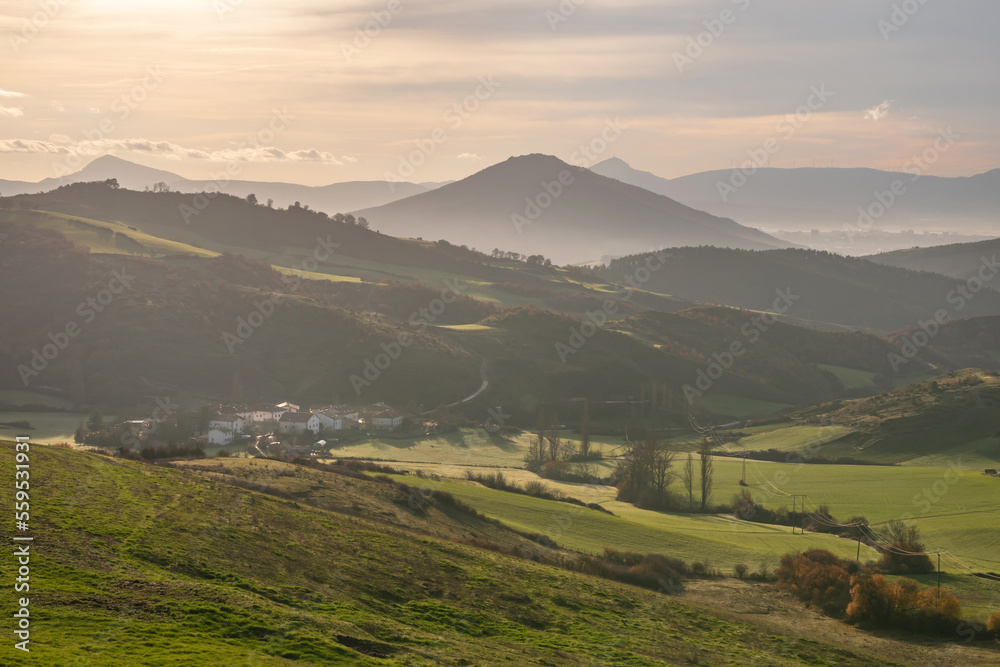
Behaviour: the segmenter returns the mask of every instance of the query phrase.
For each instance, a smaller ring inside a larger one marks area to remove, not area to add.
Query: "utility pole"
[[[939,601],[940,599],[940,592],[941,576],[940,561],[941,553],[939,550],[937,553],[938,568],[937,577],[937,595]]]
[[[795,534],[794,516],[796,504],[795,499],[799,497],[803,498],[801,511],[799,515],[799,528],[800,534],[804,534],[804,514],[806,494],[791,494],[793,501],[793,513],[792,520],[793,534]]]
[[[861,539],[860,530],[859,532],[857,542],[858,542],[857,547],[857,553],[856,562],[860,564],[860,549]]]
[[[746,487],[746,462],[747,450],[744,450],[743,453],[742,474],[741,485]]]

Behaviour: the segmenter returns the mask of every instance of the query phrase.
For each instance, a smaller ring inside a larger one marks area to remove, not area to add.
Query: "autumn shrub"
[[[796,555],[788,554],[782,556],[780,564],[775,573],[779,582],[790,590],[803,601],[820,608],[829,615],[838,617],[844,614],[850,601],[851,582],[846,563],[841,559],[827,550],[819,549],[810,549],[804,553]]]
[[[992,614],[987,618],[986,625],[986,630],[992,637],[1000,639],[1000,611]]]
[[[860,573],[851,578],[851,600],[847,607],[847,619],[852,622],[887,628],[918,632],[924,634],[953,634],[961,616],[961,608],[957,599],[946,590],[928,589],[921,590],[919,584],[914,580],[901,578],[892,583],[879,574]]]

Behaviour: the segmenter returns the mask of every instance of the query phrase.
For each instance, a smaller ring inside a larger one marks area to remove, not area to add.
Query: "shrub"
[[[779,566],[775,573],[779,582],[793,592],[803,601],[821,608],[826,613],[832,616],[840,616],[844,614],[850,601],[851,581],[844,561],[827,550],[819,549],[811,549],[806,552],[795,556],[788,554],[782,556]]]
[[[746,563],[741,562],[734,564],[734,574],[738,579],[743,580],[747,575],[749,571],[749,568]]]
[[[933,572],[935,568],[928,555],[924,551],[924,546],[916,526],[905,524],[901,521],[890,521],[886,526],[883,533],[884,540],[890,544],[890,548],[883,550],[880,567],[883,572],[891,574],[916,574]]]
[[[846,609],[849,621],[928,634],[950,634],[955,632],[955,628],[961,617],[961,608],[957,599],[946,590],[927,589],[922,590],[915,580],[901,578],[891,584],[881,575],[871,575],[864,573],[851,578],[851,601]]]
[[[996,638],[1000,638],[1000,612],[995,612],[988,617],[986,623],[986,631],[992,636]]]

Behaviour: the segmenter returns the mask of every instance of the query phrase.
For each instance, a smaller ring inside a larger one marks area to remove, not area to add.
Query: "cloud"
[[[279,162],[309,162],[338,165],[344,165],[343,161],[332,153],[311,148],[287,152],[274,146],[257,146],[215,150],[187,147],[169,141],[157,141],[141,138],[109,139],[72,141],[64,135],[52,134],[47,141],[20,139],[0,140],[0,153],[53,153],[69,155],[100,156],[112,151],[121,151],[149,154],[170,159],[188,158],[220,162],[230,161],[268,163]]]
[[[477,161],[484,159],[477,154],[465,152],[458,155],[457,158],[460,159],[465,159]]]
[[[876,121],[886,117],[888,114],[890,106],[894,100],[887,99],[879,104],[865,110],[864,114],[864,118]]]
[[[11,91],[3,90],[5,89],[0,89],[0,97],[10,98],[11,97],[26,97],[27,95],[23,93]]]
[[[6,107],[0,106],[0,116],[12,117],[15,118],[20,117],[24,115],[23,109],[16,107]]]

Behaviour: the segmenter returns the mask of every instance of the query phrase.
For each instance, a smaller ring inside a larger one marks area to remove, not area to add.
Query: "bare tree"
[[[589,430],[590,426],[589,421],[589,401],[585,398],[582,418],[581,423],[581,441],[579,449],[580,456],[584,458],[588,456],[590,448],[590,439]]]
[[[713,466],[713,462],[711,442],[708,438],[703,438],[699,452],[701,464],[701,511],[707,511],[712,490]]]
[[[693,511],[694,507],[694,499],[695,479],[693,459],[693,453],[689,451],[682,474],[682,480],[684,484],[689,506],[689,511]]]
[[[548,438],[549,446],[549,456],[552,461],[558,460],[560,445],[559,436],[560,426],[557,412],[553,411],[550,422]]]

